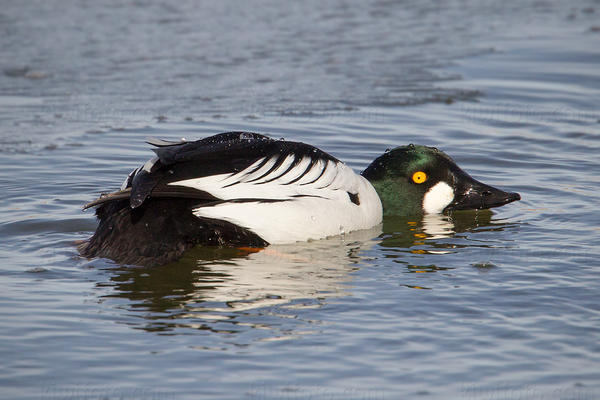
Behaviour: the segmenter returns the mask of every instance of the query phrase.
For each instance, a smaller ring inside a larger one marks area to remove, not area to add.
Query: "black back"
[[[218,200],[207,193],[180,186],[168,186],[169,183],[190,179],[222,174],[232,174],[242,171],[263,157],[278,156],[277,161],[271,170],[275,170],[289,154],[294,154],[297,163],[304,157],[310,157],[313,164],[319,160],[330,160],[338,162],[336,158],[312,146],[302,143],[271,139],[263,135],[247,132],[227,132],[193,142],[180,142],[150,141],[158,158],[148,171],[140,169],[135,173],[130,182],[132,191],[130,201],[132,208],[140,206],[152,193],[172,193],[173,197],[191,197],[208,201]]]

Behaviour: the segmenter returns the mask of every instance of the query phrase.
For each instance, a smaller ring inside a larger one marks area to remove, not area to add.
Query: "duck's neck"
[[[420,193],[412,191],[404,185],[401,184],[392,178],[385,178],[377,180],[371,180],[366,177],[374,187],[382,203],[384,215],[408,216],[413,215],[418,215],[422,214],[422,197]]]

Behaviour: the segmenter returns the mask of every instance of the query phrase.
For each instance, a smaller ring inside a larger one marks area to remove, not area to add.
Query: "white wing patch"
[[[216,175],[173,182],[168,185],[186,186],[207,192],[225,202],[214,205],[197,207],[193,213],[200,217],[222,219],[251,230],[270,243],[287,243],[312,239],[318,239],[351,231],[370,228],[380,223],[382,219],[382,209],[380,200],[374,189],[368,181],[341,162],[321,159],[314,161],[307,155],[298,161],[293,153],[281,160],[276,156],[262,158],[238,173]],[[358,201],[353,202],[349,194],[357,195]]]

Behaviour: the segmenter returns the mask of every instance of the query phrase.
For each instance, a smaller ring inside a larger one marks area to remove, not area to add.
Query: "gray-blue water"
[[[399,399],[600,399],[600,3],[596,1],[429,1],[247,2],[102,2],[3,1],[0,13],[0,398],[13,399]],[[480,181],[521,193],[523,200],[489,212],[385,220],[383,227],[316,242],[273,247],[248,255],[232,249],[196,249],[175,265],[151,269],[118,266],[108,260],[79,258],[74,243],[91,235],[96,225],[92,212],[81,212],[81,206],[104,191],[116,189],[126,174],[151,156],[145,137],[196,139],[224,131],[244,129],[314,144],[360,170],[387,148],[412,142],[440,147]]]

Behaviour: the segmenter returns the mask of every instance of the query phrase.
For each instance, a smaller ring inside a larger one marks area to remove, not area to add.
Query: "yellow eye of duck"
[[[421,171],[417,171],[412,175],[412,179],[414,183],[420,184],[425,182],[427,179],[427,175],[425,172]]]

